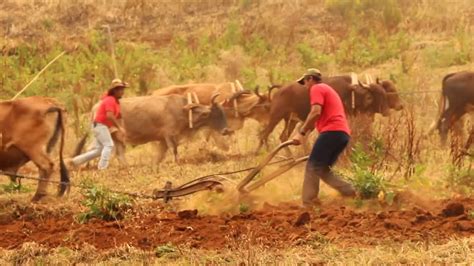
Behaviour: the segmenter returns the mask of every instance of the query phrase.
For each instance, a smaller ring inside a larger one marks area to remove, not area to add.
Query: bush
[[[450,168],[448,177],[447,178],[447,182],[449,187],[460,193],[470,195],[474,192],[474,173],[471,169],[470,167],[464,168],[460,168],[454,166]]]
[[[159,246],[155,248],[154,252],[156,257],[160,257],[158,258],[165,257],[169,257],[169,256],[174,254],[178,251],[176,247],[169,243],[168,244]]]
[[[325,6],[330,13],[340,16],[350,24],[360,24],[359,21],[368,21],[367,26],[377,25],[377,22],[381,22],[386,29],[392,29],[398,26],[402,18],[402,13],[399,1],[397,0],[387,0],[383,1],[377,0],[360,0],[356,1],[350,0],[325,0]]]
[[[410,45],[409,37],[403,32],[388,36],[377,34],[373,30],[367,35],[360,34],[357,30],[353,29],[345,39],[340,43],[339,48],[335,54],[337,63],[343,65],[366,67],[382,63],[393,58],[398,58],[400,54],[408,49]]]
[[[424,50],[423,54],[425,63],[431,67],[447,67],[455,65],[463,65],[471,62],[474,57],[474,51],[473,47],[474,43],[472,40],[472,35],[469,31],[459,30],[455,35],[453,39],[448,43],[440,47],[432,46]]]
[[[367,153],[363,149],[359,143],[354,146],[350,157],[352,164],[352,176],[348,178],[358,193],[361,198],[364,199],[375,198],[382,192],[386,194],[386,188],[387,184],[383,176],[379,175],[376,171],[372,170],[372,166],[376,163],[376,156]],[[380,148],[378,143],[373,145],[376,152],[380,152]]]
[[[303,42],[298,44],[296,48],[300,55],[302,60],[302,65],[306,68],[317,66],[322,69],[327,69],[327,67],[330,61],[331,57],[328,55],[321,53],[320,53],[315,49],[305,42]]]
[[[22,185],[20,183],[12,182],[8,183],[10,184],[3,184],[2,183],[1,188],[4,193],[26,193],[31,191],[31,189]]]
[[[131,209],[132,205],[131,200],[129,197],[110,192],[108,189],[95,185],[91,185],[88,189],[83,189],[82,193],[85,198],[81,203],[81,204],[88,209],[83,213],[79,214],[78,219],[80,223],[84,223],[93,218],[96,218],[108,221],[123,219],[127,210]]]

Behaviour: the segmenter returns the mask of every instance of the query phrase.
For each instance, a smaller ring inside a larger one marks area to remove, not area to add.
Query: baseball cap
[[[297,82],[301,84],[304,84],[304,81],[305,77],[310,76],[320,76],[321,74],[320,70],[315,68],[309,68],[303,75],[303,76],[298,79]]]

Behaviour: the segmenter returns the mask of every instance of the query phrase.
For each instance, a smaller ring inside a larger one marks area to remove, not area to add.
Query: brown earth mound
[[[151,249],[164,244],[185,245],[196,248],[212,249],[229,248],[245,245],[260,245],[271,248],[279,248],[325,241],[344,246],[364,246],[380,244],[387,242],[418,241],[443,242],[454,237],[469,237],[474,235],[474,220],[470,217],[474,207],[474,197],[454,200],[433,202],[432,209],[413,207],[402,210],[364,211],[352,209],[336,202],[324,203],[318,211],[305,212],[293,204],[285,204],[277,206],[266,205],[259,211],[231,216],[202,216],[194,210],[175,213],[157,210],[156,203],[145,211],[141,211],[122,221],[108,222],[93,220],[86,224],[79,224],[75,222],[73,214],[67,214],[60,217],[54,215],[34,218],[30,215],[22,215],[16,218],[4,219],[0,220],[0,248],[15,249],[26,242],[36,242],[47,247],[66,246],[72,248],[80,248],[83,243],[88,243],[99,249],[110,249],[126,244],[144,249]]]

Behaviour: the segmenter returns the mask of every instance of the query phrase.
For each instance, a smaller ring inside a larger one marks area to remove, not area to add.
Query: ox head
[[[217,103],[215,101],[219,94],[214,94],[211,99],[211,106],[196,103],[188,104],[183,108],[187,111],[192,110],[192,115],[193,125],[197,128],[204,126],[208,126],[213,129],[219,132],[223,135],[228,135],[233,132],[228,128],[227,121],[224,111],[221,106]]]
[[[360,111],[367,113],[373,113],[371,114],[379,113],[385,116],[389,116],[389,108],[387,102],[387,94],[382,86],[374,83],[370,84],[364,84],[359,81],[357,86],[354,87],[357,96],[356,99],[356,105],[361,106]]]
[[[230,97],[223,102],[223,105],[226,110],[228,114],[228,117],[232,119],[232,128],[239,129],[243,126],[243,122],[245,118],[252,118],[260,122],[267,122],[270,105],[270,94],[261,94],[257,85],[253,92],[248,90],[243,90],[236,92]]]
[[[399,96],[396,88],[394,83],[388,80],[380,81],[377,77],[376,82],[376,84],[380,85],[385,90],[387,99],[387,104],[389,108],[398,111],[403,109],[403,105]]]

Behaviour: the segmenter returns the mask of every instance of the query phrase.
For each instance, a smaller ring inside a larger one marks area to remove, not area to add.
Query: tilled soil
[[[258,245],[270,248],[283,248],[287,246],[330,242],[342,246],[368,246],[382,244],[388,242],[416,241],[441,243],[453,238],[469,237],[474,235],[474,220],[471,216],[474,211],[474,197],[433,202],[431,209],[413,206],[405,209],[387,209],[380,211],[372,211],[352,209],[337,202],[324,203],[318,210],[306,212],[293,204],[284,204],[277,206],[266,205],[260,210],[251,212],[247,214],[214,216],[201,215],[194,210],[175,212],[161,211],[151,204],[146,210],[134,213],[126,219],[121,221],[107,222],[99,220],[92,220],[85,224],[80,224],[75,221],[74,214],[44,215],[39,219],[26,214],[15,217],[0,217],[0,247],[13,250],[26,242],[36,242],[47,247],[65,246],[72,248],[80,248],[85,242],[99,249],[112,249],[126,244],[143,249],[148,250],[164,244],[184,245],[194,248],[210,249],[235,248],[244,245]]]

